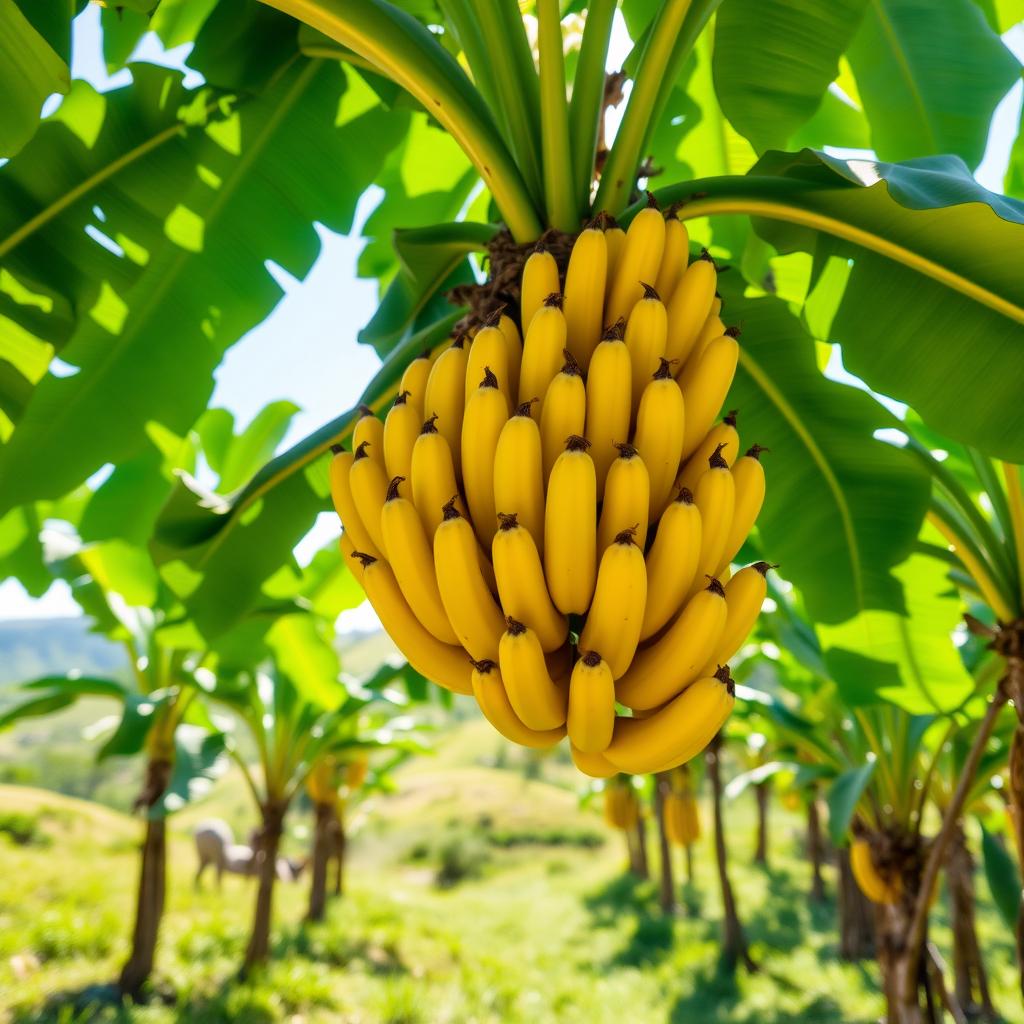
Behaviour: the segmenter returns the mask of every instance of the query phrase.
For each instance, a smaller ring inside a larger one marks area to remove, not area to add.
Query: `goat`
[[[195,887],[199,888],[203,873],[209,865],[213,865],[216,872],[218,886],[220,886],[224,872],[254,877],[257,865],[256,840],[257,832],[252,834],[249,845],[235,843],[233,834],[227,823],[218,819],[212,819],[197,826],[194,835],[199,863],[195,878]],[[276,864],[277,878],[286,881],[296,881],[306,866],[306,861],[278,856]]]

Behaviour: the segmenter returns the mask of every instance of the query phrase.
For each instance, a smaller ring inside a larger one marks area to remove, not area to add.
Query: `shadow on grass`
[[[630,934],[626,945],[602,967],[645,967],[659,963],[671,953],[675,940],[674,931],[676,917],[663,913],[658,903],[654,881],[640,879],[627,872],[613,879],[604,886],[584,898],[584,904],[598,927],[622,927],[624,922],[629,921]]]
[[[396,945],[390,941],[376,941],[364,935],[345,936],[329,929],[329,924],[304,924],[295,930],[282,935],[275,944],[271,961],[285,961],[293,956],[334,967],[348,967],[356,963],[367,973],[379,975],[391,975],[408,974],[410,969],[402,960]]]

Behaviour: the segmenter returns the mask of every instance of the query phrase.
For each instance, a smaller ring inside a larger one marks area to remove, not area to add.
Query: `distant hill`
[[[103,636],[90,633],[87,618],[65,618],[0,621],[0,687],[49,674],[62,674],[75,668],[84,674],[123,675],[129,668],[124,650]]]

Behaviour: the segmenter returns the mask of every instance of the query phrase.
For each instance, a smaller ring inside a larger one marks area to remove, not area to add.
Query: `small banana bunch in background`
[[[384,422],[367,409],[355,426],[352,453],[336,448],[331,465],[332,496],[345,529],[341,544],[385,628],[416,670],[445,688],[473,696],[496,731],[525,747],[550,748],[568,734],[576,767],[594,777],[663,771],[698,755],[728,717],[735,697],[726,664],[746,640],[766,595],[766,562],[731,573],[730,566],[757,518],[766,490],[758,445],[741,455],[734,414],[716,422],[738,364],[738,333],[722,323],[715,264],[706,251],[690,263],[686,227],[651,204],[634,218],[627,232],[601,217],[575,238],[563,277],[553,253],[538,247],[521,272],[519,322],[500,309],[472,333],[459,334],[440,351],[411,362]]]
[[[663,809],[666,836],[673,845],[689,847],[699,839],[701,832],[698,805],[688,776],[676,769],[670,779],[670,791],[666,794]]]

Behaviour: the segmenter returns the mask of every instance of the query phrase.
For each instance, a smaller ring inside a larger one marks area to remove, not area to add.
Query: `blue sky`
[[[376,299],[376,284],[356,277],[356,260],[364,242],[357,236],[361,225],[378,200],[373,189],[362,198],[354,234],[345,238],[318,226],[322,247],[320,257],[304,281],[299,281],[272,265],[268,268],[285,292],[284,297],[273,313],[229,350],[217,372],[213,404],[229,409],[240,423],[247,423],[268,401],[290,399],[301,407],[284,445],[293,443],[353,404],[380,363],[370,348],[356,344],[356,332],[371,317]],[[1020,121],[1022,82],[1018,82],[1000,105],[993,120],[988,149],[975,175],[984,186],[999,192],[1011,148]],[[100,54],[99,8],[91,4],[75,23],[73,76],[87,79],[100,89],[114,88],[129,79],[126,70],[109,77]],[[14,580],[0,584],[0,619],[79,614],[64,585],[55,585],[42,600],[32,601]],[[182,68],[190,46],[166,52],[152,35],[145,37],[133,57]],[[324,514],[296,552],[302,562],[339,532],[336,517]],[[630,45],[621,20],[614,34],[608,67],[619,67]],[[1003,36],[1007,44],[1024,63],[1024,24]],[[846,376],[837,358],[829,374],[841,379]]]

